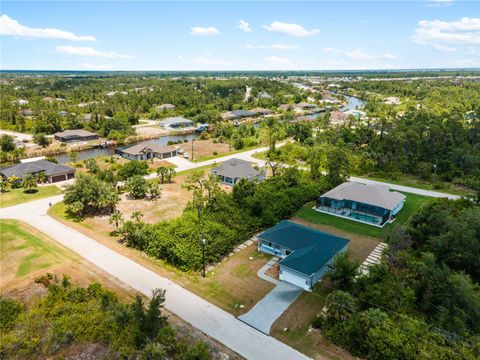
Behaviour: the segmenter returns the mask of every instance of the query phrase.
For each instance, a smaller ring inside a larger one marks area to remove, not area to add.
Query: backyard
[[[387,224],[382,228],[377,227],[319,212],[313,209],[316,203],[312,202],[308,203],[297,212],[296,217],[314,224],[321,226],[326,226],[330,228],[334,228],[347,233],[375,238],[383,240],[387,238],[389,233],[397,226],[406,224],[411,218],[414,213],[432,198],[409,193],[404,193],[407,197],[403,208],[399,213],[395,221],[391,224]]]

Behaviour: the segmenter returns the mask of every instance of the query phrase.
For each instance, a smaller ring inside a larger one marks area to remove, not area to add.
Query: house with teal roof
[[[322,278],[336,254],[344,252],[348,250],[349,240],[339,237],[302,225],[289,221],[282,221],[259,235],[258,250],[279,257],[279,279],[297,286],[305,290],[310,291],[318,281]]]

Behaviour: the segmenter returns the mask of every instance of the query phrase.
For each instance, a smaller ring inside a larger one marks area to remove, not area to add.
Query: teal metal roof
[[[279,264],[306,275],[310,276],[316,272],[330,260],[349,243],[349,240],[326,233],[289,221],[282,221],[259,235],[259,238],[273,243],[279,245],[284,248],[290,249],[292,253],[280,261]]]

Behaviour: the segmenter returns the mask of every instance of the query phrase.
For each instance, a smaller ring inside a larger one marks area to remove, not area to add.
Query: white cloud
[[[309,36],[317,34],[321,31],[317,29],[305,29],[302,25],[289,23],[285,23],[277,21],[273,21],[270,25],[263,25],[263,28],[268,31],[276,33],[301,37]]]
[[[391,60],[396,59],[395,55],[390,53],[386,53],[382,55],[377,55],[369,54],[360,49],[356,49],[348,51],[336,48],[323,48],[324,52],[331,53],[336,53],[355,60],[374,60],[378,59]]]
[[[298,46],[296,45],[284,44],[278,43],[274,43],[276,44],[264,45],[255,45],[249,44],[245,45],[246,48],[253,49],[264,49],[283,50],[289,50],[298,49]]]
[[[220,33],[215,27],[192,27],[190,33],[191,35],[208,36],[212,35],[216,35]]]
[[[252,30],[249,23],[247,21],[243,20],[238,20],[236,28],[237,28],[245,32],[251,32]]]
[[[97,39],[93,36],[76,35],[71,32],[57,29],[53,28],[33,28],[22,25],[17,21],[4,14],[0,16],[0,35],[13,36],[31,38],[44,38],[59,39],[75,41],[94,41]]]
[[[100,51],[90,47],[61,46],[57,46],[54,50],[58,53],[68,54],[73,55],[89,57],[107,58],[114,59],[132,59],[135,57],[128,55],[121,54],[111,51]]]
[[[434,7],[442,7],[449,6],[452,4],[454,0],[427,0],[427,6]]]
[[[420,20],[414,34],[411,38],[412,42],[423,45],[429,45],[439,50],[449,51],[453,51],[457,50],[452,46],[476,45],[480,44],[480,18],[474,18],[464,17],[456,21],[449,22],[438,20]]]

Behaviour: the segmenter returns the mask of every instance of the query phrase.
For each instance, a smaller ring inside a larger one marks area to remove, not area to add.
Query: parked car
[[[185,152],[184,152],[183,156],[185,159],[189,159],[190,157],[189,153]]]

